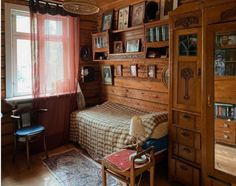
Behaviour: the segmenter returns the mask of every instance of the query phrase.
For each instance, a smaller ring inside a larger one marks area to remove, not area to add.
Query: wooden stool
[[[106,180],[106,173],[108,173],[131,186],[135,186],[135,178],[139,175],[148,170],[150,173],[150,186],[154,186],[155,165],[154,149],[151,147],[134,156],[130,162],[129,161],[130,165],[126,170],[123,170],[119,168],[114,164],[110,161],[108,159],[109,156],[118,156],[116,155],[122,151],[120,151],[109,155],[102,160],[102,176],[103,186],[107,186]],[[137,164],[135,163],[135,159],[139,158],[143,155],[146,155],[148,159],[146,163],[141,164]],[[129,157],[126,157],[128,162]]]

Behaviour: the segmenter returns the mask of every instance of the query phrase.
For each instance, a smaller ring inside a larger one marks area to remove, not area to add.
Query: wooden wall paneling
[[[130,98],[147,101],[151,101],[155,103],[159,103],[162,104],[167,105],[168,99],[168,95],[165,93],[153,91],[140,90],[136,89],[127,88],[115,86],[102,86],[102,95],[106,96],[104,95],[108,94],[113,95]]]
[[[114,84],[115,86],[119,86],[129,88],[140,89],[150,91],[155,91],[159,92],[168,93],[168,91],[167,89],[162,82],[156,82],[145,80],[141,81],[141,80],[138,81],[134,79],[119,78],[115,78],[114,80]]]
[[[161,111],[166,110],[167,112],[167,106],[165,105],[155,103],[150,101],[151,102],[140,100],[129,98],[117,96],[109,95],[109,93],[106,97],[102,97],[102,100],[105,101],[110,101],[121,104],[129,106],[132,106],[142,110],[153,111]]]

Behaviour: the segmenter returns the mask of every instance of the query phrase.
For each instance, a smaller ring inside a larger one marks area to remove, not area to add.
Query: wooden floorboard
[[[11,157],[2,157],[2,186],[55,186],[59,185],[58,182],[45,166],[43,164],[41,160],[45,154],[41,153],[37,154],[31,156],[31,168],[27,169],[26,163],[26,159],[22,151],[16,158],[16,164],[12,164]],[[174,184],[168,184],[167,177],[167,162],[165,161],[156,166],[155,185],[162,186],[170,186]],[[60,153],[76,147],[73,144],[69,144],[59,148],[49,151],[49,156],[53,154]],[[149,175],[144,173],[140,186],[149,186]]]

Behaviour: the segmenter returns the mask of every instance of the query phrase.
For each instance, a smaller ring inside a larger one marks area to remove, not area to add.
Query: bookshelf
[[[145,48],[146,58],[168,58],[169,54],[169,24],[168,20],[163,20],[165,21],[155,21],[148,23],[145,24]]]

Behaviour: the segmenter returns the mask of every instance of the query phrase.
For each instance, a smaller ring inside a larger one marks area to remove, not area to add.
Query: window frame
[[[6,66],[5,64],[6,70],[6,98],[12,99],[17,98],[27,97],[31,98],[32,97],[32,93],[31,93],[27,95],[15,95],[14,90],[15,92],[15,86],[17,86],[15,82],[14,75],[15,72],[16,74],[16,64],[15,66],[16,58],[15,60],[16,54],[13,54],[14,50],[16,50],[16,42],[14,42],[14,40],[16,41],[16,37],[13,37],[13,35],[17,36],[18,34],[15,29],[13,31],[13,26],[12,22],[13,22],[12,10],[22,11],[23,15],[25,11],[25,13],[29,14],[29,7],[22,5],[18,5],[9,3],[5,3],[5,33],[6,61]],[[21,38],[28,38],[30,34],[26,34],[22,33],[19,35],[24,36]]]

